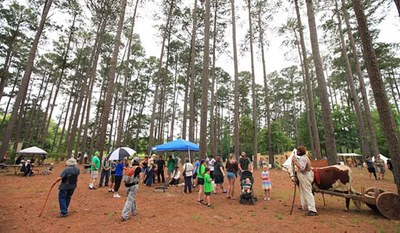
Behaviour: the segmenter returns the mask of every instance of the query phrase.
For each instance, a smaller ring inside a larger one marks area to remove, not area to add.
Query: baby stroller
[[[254,195],[253,187],[254,179],[251,172],[249,171],[243,171],[242,174],[240,181],[241,189],[241,193],[239,202],[241,203],[239,204],[245,204],[254,205],[257,200],[257,199]]]

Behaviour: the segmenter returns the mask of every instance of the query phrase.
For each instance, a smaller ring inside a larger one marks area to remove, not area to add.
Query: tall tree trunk
[[[25,71],[24,75],[21,82],[20,89],[15,100],[13,110],[5,132],[3,140],[0,149],[0,161],[3,161],[3,157],[8,147],[12,134],[13,128],[18,116],[18,110],[20,107],[22,102],[25,97],[28,87],[32,71],[36,53],[40,38],[42,34],[47,17],[49,11],[52,4],[53,0],[47,0],[44,5],[42,13],[41,20],[29,53],[29,57],[26,64]]]
[[[73,101],[73,97],[74,93],[73,94],[72,89],[69,97],[66,111],[65,118],[63,122],[63,125],[62,130],[60,136],[59,142],[58,143],[57,152],[60,152],[61,147],[64,136],[65,130],[67,123],[68,118],[70,109],[70,106]],[[72,85],[73,86],[75,86],[76,79],[74,79]],[[61,117],[62,119],[62,114]]]
[[[134,29],[137,11],[139,0],[136,0],[134,11],[132,19],[132,22],[130,30],[130,36],[128,46],[126,64],[124,70],[124,81],[123,90],[121,96],[121,102],[119,116],[119,122],[117,132],[116,143],[116,147],[120,147],[121,146],[122,136],[123,127],[125,119],[125,111],[124,113],[125,105],[125,101],[127,90],[128,82],[130,74],[129,64],[131,52],[132,42],[133,33]]]
[[[189,64],[190,76],[189,97],[190,101],[189,106],[189,116],[190,114],[189,123],[189,141],[194,142],[195,138],[195,128],[196,120],[195,99],[194,91],[195,87],[195,70],[196,42],[197,20],[197,0],[194,1],[193,16],[193,21],[191,39],[190,66]],[[193,157],[192,152],[190,155],[191,159]]]
[[[320,54],[318,41],[317,30],[315,20],[314,9],[312,0],[306,0],[307,11],[308,19],[312,49],[313,58],[315,67],[318,84],[318,91],[320,99],[324,129],[326,149],[327,151],[328,164],[332,165],[337,163],[337,155],[335,138],[332,119],[331,115],[331,111],[327,89],[326,81],[324,76],[323,69],[322,60]]]
[[[90,77],[90,89],[88,95],[88,103],[86,107],[86,111],[85,124],[83,133],[82,144],[82,150],[81,150],[83,154],[84,155],[87,149],[88,132],[89,126],[90,112],[92,100],[93,90],[94,85],[96,82],[96,74],[99,56],[101,51],[101,46],[103,42],[103,36],[105,33],[105,31],[107,24],[108,17],[107,16],[103,18],[102,19],[99,25],[99,29],[97,31],[95,42],[92,51],[91,57],[93,57],[93,59],[91,59],[91,66],[89,70],[88,68],[88,73]],[[91,143],[93,146],[93,136],[91,139]],[[80,159],[80,163],[84,162]]]
[[[336,13],[338,20],[338,28],[341,44],[342,55],[345,61],[345,65],[347,81],[350,90],[349,90],[351,98],[354,104],[354,108],[356,113],[358,129],[360,137],[361,143],[361,150],[364,157],[370,156],[370,152],[368,144],[368,139],[365,128],[364,120],[362,116],[362,113],[359,100],[354,82],[350,62],[347,53],[346,49],[347,45],[346,45],[343,33],[342,25],[342,21],[338,7],[337,0],[335,0]],[[350,30],[350,28],[347,29]]]
[[[175,120],[176,114],[176,108],[177,102],[176,104],[177,98],[177,92],[178,94],[177,88],[177,84],[178,66],[178,56],[176,56],[175,63],[175,71],[174,80],[173,97],[173,109],[171,119],[170,135],[169,140],[172,141],[174,137]]]
[[[239,88],[238,67],[237,47],[236,38],[236,25],[235,4],[235,0],[229,0],[231,1],[232,21],[232,38],[233,42],[234,74],[234,153],[237,159],[239,158],[240,149],[239,130],[239,124],[240,120],[239,111]]]
[[[253,164],[254,168],[256,168],[258,164],[257,160],[258,138],[257,133],[258,135],[257,118],[257,103],[256,90],[255,77],[254,62],[253,41],[252,21],[251,10],[251,0],[247,0],[248,15],[250,44],[251,65],[252,77],[252,83],[251,87],[252,91],[252,108],[253,134]]]
[[[351,47],[356,71],[360,84],[360,91],[362,95],[362,98],[365,111],[365,116],[368,129],[369,136],[370,142],[372,146],[372,154],[375,155],[379,154],[379,150],[377,142],[377,138],[375,128],[375,126],[373,122],[367,93],[363,74],[359,60],[357,51],[356,46],[352,32],[349,20],[349,15],[347,11],[347,7],[345,1],[346,0],[342,0],[342,8],[344,15],[345,20],[347,29],[347,33]]]
[[[204,43],[203,67],[202,76],[202,101],[201,110],[200,133],[200,158],[207,158],[207,123],[208,101],[208,97],[209,75],[209,51],[210,29],[210,10],[211,6],[210,1],[212,0],[206,0],[205,3],[206,10],[205,19]]]
[[[264,42],[264,30],[262,29],[261,20],[261,8],[258,13],[258,17],[259,37],[259,41],[260,45],[262,62],[263,72],[264,87],[265,99],[264,99],[266,107],[266,112],[268,135],[268,144],[267,142],[268,148],[268,156],[269,154],[268,160],[272,167],[274,166],[274,158],[272,148],[272,134],[271,117],[269,97],[269,92],[267,76],[266,71],[266,63],[265,59]]]
[[[311,116],[310,110],[309,112],[310,107],[307,90],[308,90],[307,85],[307,83],[305,71],[305,64],[303,59],[300,45],[301,43],[298,38],[297,33],[295,28],[294,30],[294,34],[296,41],[299,57],[300,62],[302,71],[303,82],[305,87],[304,90],[304,100],[305,106],[306,112],[305,110],[306,115],[308,128],[309,138],[311,149],[314,153],[315,152],[315,148],[311,123]],[[314,116],[315,118],[315,113]]]
[[[215,71],[216,67],[216,44],[217,26],[218,4],[218,0],[215,0],[214,3],[215,4],[214,9],[213,35],[212,60],[212,70],[211,77],[212,79],[211,84],[211,88],[210,93],[211,91],[210,106],[210,150],[212,155],[217,155],[216,140],[216,120],[214,111],[216,99],[215,101],[215,91],[216,75]]]
[[[7,117],[9,106],[10,106],[13,95],[13,94],[15,91],[15,89],[19,80],[18,78],[20,74],[20,73],[22,70],[22,68],[18,68],[16,75],[15,80],[13,84],[12,89],[10,93],[10,95],[6,105],[6,109],[5,107],[3,118],[0,125],[1,125],[2,127],[5,122],[6,117]]]
[[[55,92],[55,95],[50,109],[50,113],[48,117],[47,122],[44,129],[48,130],[48,129],[50,125],[52,115],[54,108],[56,105],[56,101],[58,97],[58,95],[64,74],[66,68],[68,56],[70,49],[70,44],[71,44],[75,29],[75,25],[77,13],[73,15],[73,21],[71,26],[70,29],[70,33],[68,39],[67,45],[63,55],[63,59],[60,74]],[[43,135],[43,138],[46,138],[47,134],[47,130]]]
[[[154,97],[151,116],[150,123],[149,142],[148,147],[148,151],[149,153],[152,149],[154,142],[154,134],[155,120],[156,110],[158,99],[158,95],[162,71],[163,55],[164,57],[165,42],[169,33],[168,34],[168,30],[174,6],[174,0],[171,0],[170,5],[170,7],[164,32],[163,33],[163,37],[162,41],[160,57],[158,67],[156,82],[156,87],[154,93]]]
[[[307,50],[306,50],[304,37],[303,30],[303,26],[301,20],[300,12],[298,2],[298,0],[294,0],[295,4],[297,19],[297,27],[299,31],[300,42],[301,46],[302,53],[304,65],[304,70],[306,82],[306,88],[309,106],[309,111],[311,123],[311,126],[313,134],[312,135],[315,149],[314,153],[315,153],[316,158],[320,159],[322,158],[321,153],[320,141],[315,112],[315,108],[314,103],[311,75],[309,70],[309,66],[307,58]]]
[[[111,64],[109,73],[108,78],[109,83],[108,84],[103,112],[101,119],[100,130],[99,134],[98,149],[100,153],[100,158],[102,158],[105,147],[105,143],[108,123],[110,110],[111,110],[111,104],[113,95],[114,87],[114,78],[115,80],[117,62],[119,50],[121,39],[122,28],[124,21],[125,13],[127,2],[127,0],[121,0],[121,8],[117,30],[116,36],[115,38],[113,51],[111,60]]]
[[[358,24],[358,29],[361,38],[364,58],[373,93],[376,103],[381,125],[387,142],[389,147],[389,153],[392,159],[394,177],[398,192],[400,195],[400,137],[398,129],[393,117],[385,89],[385,86],[381,76],[377,59],[370,34],[361,2],[357,0],[352,1]]]

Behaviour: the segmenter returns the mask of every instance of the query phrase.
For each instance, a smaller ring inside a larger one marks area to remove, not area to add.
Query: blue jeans
[[[60,213],[64,215],[68,213],[68,209],[70,202],[72,196],[74,192],[74,189],[70,189],[72,190],[59,190],[59,197]]]
[[[105,178],[105,186],[108,186],[110,174],[110,170],[104,170],[104,168],[101,172],[100,180],[99,183],[99,187],[102,187],[104,176]]]

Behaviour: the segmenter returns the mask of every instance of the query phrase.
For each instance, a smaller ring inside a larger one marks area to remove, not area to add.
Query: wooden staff
[[[52,189],[56,183],[55,181],[51,186],[47,194],[47,196],[45,200],[44,204],[39,215],[37,216],[40,217],[41,217],[42,214],[47,202]]]
[[[295,199],[296,193],[296,187],[297,185],[295,180],[294,183],[294,190],[292,203],[291,207],[290,214],[291,216],[293,211]],[[294,163],[292,161],[293,176],[295,173]],[[297,180],[297,177],[296,178]]]

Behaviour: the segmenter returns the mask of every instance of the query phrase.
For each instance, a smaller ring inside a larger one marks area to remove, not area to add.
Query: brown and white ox
[[[351,185],[353,180],[352,171],[348,166],[344,165],[331,165],[333,166],[320,167],[316,168],[312,168],[314,175],[314,179],[312,183],[314,193],[320,190],[326,190],[344,193],[352,194],[356,194]],[[285,167],[288,171],[291,178],[294,181],[298,184],[296,178],[295,174],[293,174],[293,169],[292,165],[286,165]],[[360,201],[354,200],[353,201],[358,211],[361,205]],[[350,199],[346,197],[346,208],[348,212]]]

